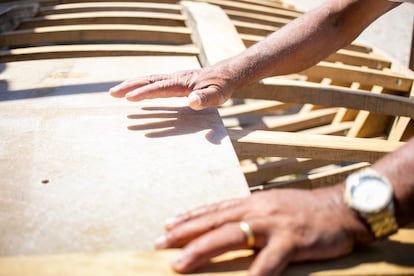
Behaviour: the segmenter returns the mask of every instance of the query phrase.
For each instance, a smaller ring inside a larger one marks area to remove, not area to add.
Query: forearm
[[[237,87],[269,76],[282,75],[299,72],[319,62],[337,50],[349,44],[372,22],[378,17],[390,9],[396,6],[396,4],[385,0],[332,0],[293,21],[236,57],[224,61],[219,65],[230,71],[232,76],[237,80]]]

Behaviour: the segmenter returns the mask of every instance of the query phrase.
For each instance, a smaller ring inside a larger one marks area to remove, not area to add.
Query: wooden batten
[[[82,45],[66,45],[44,46],[20,48],[0,51],[0,62],[6,62],[30,60],[65,58],[94,57],[111,56],[141,56],[145,55],[154,56],[166,56],[170,55],[179,56],[194,56],[199,54],[198,48],[191,44],[189,45],[161,45],[155,44],[151,45],[135,44],[86,44]]]
[[[171,27],[147,25],[101,24],[102,25],[77,25],[63,26],[41,27],[33,29],[9,32],[1,35],[0,46],[15,46],[33,44],[56,43],[66,43],[76,42],[99,41],[152,41],[178,43],[187,44],[192,43],[190,36],[190,31],[184,27]]]
[[[82,3],[62,4],[58,5],[44,6],[40,8],[38,15],[41,16],[61,14],[65,14],[85,12],[110,11],[114,12],[115,11],[153,12],[173,14],[181,14],[181,7],[176,4],[155,3],[145,2],[81,2]]]
[[[395,150],[403,145],[403,142],[393,142],[374,139],[342,137],[310,134],[269,131],[259,131],[237,130],[229,129],[228,131],[239,158],[255,158],[260,156],[271,157],[284,157],[309,158],[322,160],[349,161],[354,161],[358,162],[362,161],[371,162],[375,161],[387,153]]]
[[[19,26],[19,30],[24,29],[31,29],[40,27],[73,25],[94,24],[116,24],[139,25],[150,25],[173,26],[185,26],[183,16],[175,14],[170,14],[155,12],[142,12],[120,11],[111,11],[99,12],[68,13],[55,15],[40,16],[22,21]]]

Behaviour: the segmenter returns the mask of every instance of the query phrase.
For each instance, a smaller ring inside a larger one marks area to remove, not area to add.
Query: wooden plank
[[[373,162],[389,152],[394,151],[405,143],[372,139],[319,135],[270,131],[252,131],[228,129],[229,134],[239,158],[254,158],[259,156],[268,157],[284,157],[307,158],[322,160],[353,161],[361,162],[359,161]]]
[[[52,43],[62,43],[86,41],[159,41],[175,43],[192,43],[190,36],[190,30],[184,27],[172,27],[144,25],[129,25],[103,24],[101,25],[79,25],[48,27],[41,27],[30,30],[24,30],[5,33],[1,35],[0,46],[14,46],[31,44]]]
[[[262,189],[264,186],[262,188],[257,186],[278,177],[291,174],[296,174],[305,173],[313,169],[331,164],[333,161],[322,160],[318,160],[298,158],[288,158],[286,159],[282,159],[275,161],[266,162],[262,164],[253,164],[246,166],[242,166],[243,172],[249,185],[253,191]]]
[[[0,157],[0,256],[67,253],[71,252],[152,250],[154,241],[163,233],[163,222],[166,218],[194,207],[228,198],[248,195],[249,191],[230,140],[215,107],[198,112],[190,109],[185,98],[157,99],[136,103],[110,97],[107,90],[122,80],[155,73],[165,74],[180,70],[188,70],[200,66],[196,57],[125,57],[45,60],[7,63],[0,77],[3,83],[0,95]],[[1,265],[0,274],[5,273]]]
[[[152,25],[175,26],[185,26],[184,21],[184,17],[181,15],[156,12],[119,11],[104,11],[106,12],[97,11],[95,12],[69,13],[54,15],[38,16],[34,18],[23,20],[19,26],[19,30],[26,29],[31,29],[40,27],[73,25],[94,24],[130,24]]]
[[[331,62],[342,62],[346,64],[357,66],[366,66],[375,69],[380,70],[384,68],[391,68],[391,63],[389,60],[364,53],[357,52],[344,49],[340,49],[335,53],[332,54],[324,60]]]
[[[164,250],[152,252],[101,252],[85,254],[76,253],[70,254],[36,256],[0,257],[0,265],[2,269],[0,275],[17,276],[28,276],[34,274],[47,276],[59,274],[63,276],[70,275],[138,275],[153,275],[176,276],[181,275],[172,271],[171,266],[171,260],[177,257],[181,250]],[[383,241],[357,248],[354,252],[346,256],[330,260],[309,262],[297,264],[290,264],[283,274],[287,276],[300,275],[342,276],[395,275],[413,275],[414,271],[412,260],[412,249],[414,242],[414,229],[400,229],[398,233]],[[213,259],[210,264],[202,268],[196,273],[190,273],[185,275],[222,276],[247,276],[247,270],[256,256],[253,251],[247,250],[240,251],[233,251]]]
[[[252,84],[238,89],[233,96],[239,98],[245,98],[269,100],[275,100],[292,103],[310,103],[318,105],[336,107],[343,107],[368,111],[397,116],[405,116],[414,118],[414,101],[406,97],[384,94],[375,94],[349,88],[334,86],[324,86],[319,84],[273,78],[268,78],[259,83]]]
[[[198,3],[186,1],[182,1],[183,12],[187,18],[187,23],[193,31],[193,39],[200,49],[200,59],[203,66],[211,65],[231,56],[233,56],[245,50],[245,46],[239,37],[235,28],[227,16],[219,7],[205,3]]]
[[[249,12],[238,11],[226,9],[224,8],[225,13],[233,20],[235,20],[253,23],[272,26],[280,28],[281,27],[285,25],[291,21],[291,19],[289,19],[278,17],[274,15],[264,15],[259,13]]]
[[[6,62],[30,60],[66,58],[92,57],[105,56],[134,56],[145,55],[156,56],[165,55],[190,56],[199,54],[198,48],[193,45],[169,45],[147,44],[83,44],[81,45],[66,45],[44,46],[20,48],[0,51],[0,62]]]
[[[322,187],[331,186],[341,182],[345,180],[348,175],[363,168],[370,166],[370,163],[366,162],[362,162],[358,163],[340,167],[334,168],[305,176],[300,177],[297,179],[285,181],[277,181],[262,185],[255,189],[262,190],[277,188],[291,188],[310,189],[314,189]]]
[[[159,12],[177,14],[181,14],[181,7],[176,4],[167,4],[163,3],[147,2],[88,2],[84,3],[79,3],[65,4],[50,6],[45,6],[40,8],[39,13],[40,16],[55,14],[61,14],[83,12],[108,11],[138,11],[155,12]]]
[[[247,22],[236,20],[233,19],[232,22],[236,28],[239,33],[243,33],[246,34],[246,33],[263,37],[268,35],[273,32],[278,30],[280,28],[278,28],[274,26],[267,25],[255,23]]]
[[[396,73],[388,73],[383,71],[341,64],[336,64],[323,61],[312,67],[304,71],[301,73],[313,77],[330,78],[336,81],[353,82],[359,82],[363,86],[370,86],[377,85],[389,89],[405,92],[410,92],[413,83],[413,79]]]
[[[114,2],[114,0],[36,0],[42,6],[48,6],[64,4],[76,3],[91,2]],[[175,0],[157,0],[157,3],[171,4],[175,4],[178,2]],[[136,0],[133,2],[148,2],[148,0]],[[119,1],[121,0],[117,0]]]
[[[322,126],[309,129],[300,131],[301,133],[310,134],[319,134],[330,135],[345,136],[354,123],[351,121],[345,121],[347,122],[334,123],[327,125]]]
[[[287,131],[297,131],[331,123],[337,111],[337,108],[328,108],[308,112],[304,113],[299,113],[281,116],[272,116],[267,118],[265,117],[262,119],[260,124],[246,125],[248,126],[243,127],[244,129],[255,130],[264,130]]]
[[[268,15],[272,16],[276,15],[283,18],[292,19],[296,18],[302,14],[302,13],[296,11],[292,11],[281,9],[268,7],[264,7],[259,5],[232,1],[224,0],[201,0],[204,2],[212,4],[217,5],[224,9],[240,11],[257,12],[263,15]],[[201,1],[197,0],[195,1]]]
[[[225,106],[218,109],[219,113],[222,118],[227,117],[235,116],[245,114],[254,114],[279,111],[290,108],[295,106],[294,104],[284,103],[276,101],[252,100],[247,99],[244,104],[240,104],[229,106]]]

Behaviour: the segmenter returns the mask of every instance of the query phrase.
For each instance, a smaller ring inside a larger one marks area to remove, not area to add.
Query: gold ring
[[[255,244],[255,239],[253,231],[252,232],[251,228],[247,222],[243,221],[241,221],[239,227],[240,225],[240,229],[242,230],[246,237],[247,243],[247,247],[249,248],[253,248]]]

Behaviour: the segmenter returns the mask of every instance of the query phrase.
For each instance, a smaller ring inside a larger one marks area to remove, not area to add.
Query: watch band
[[[392,234],[396,233],[398,230],[398,225],[394,216],[394,211],[391,203],[387,208],[380,212],[376,214],[372,214],[368,215],[364,214],[363,216],[366,221],[370,226],[372,232],[377,239],[383,239],[387,237]]]

